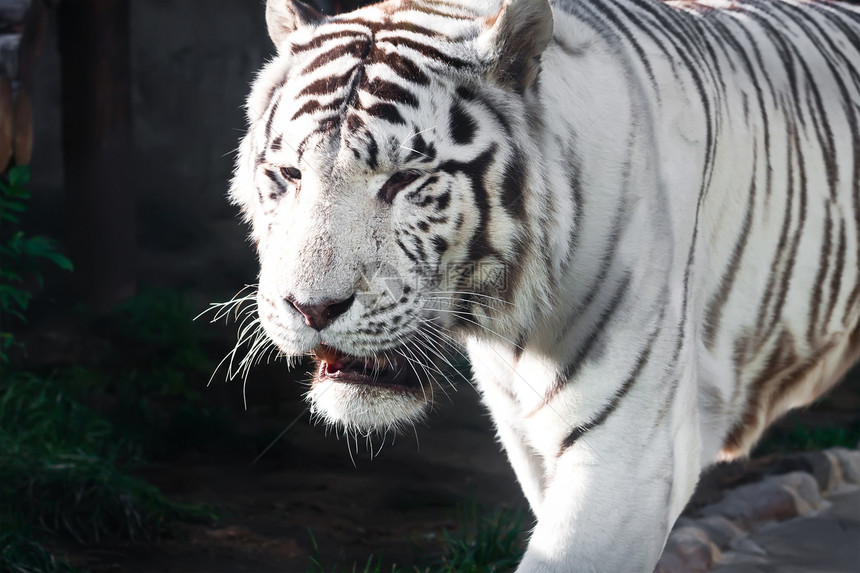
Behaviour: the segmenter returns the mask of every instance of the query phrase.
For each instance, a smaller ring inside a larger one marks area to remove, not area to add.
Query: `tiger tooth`
[[[322,362],[330,363],[337,360],[338,353],[333,349],[327,346],[321,344],[316,347],[312,351],[316,358]]]

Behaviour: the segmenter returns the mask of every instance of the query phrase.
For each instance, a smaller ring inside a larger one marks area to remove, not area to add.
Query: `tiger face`
[[[494,332],[506,332],[513,322],[505,306],[512,305],[523,257],[533,241],[522,224],[529,206],[524,151],[510,145],[518,130],[525,132],[525,109],[511,109],[510,85],[478,83],[493,65],[480,48],[494,28],[473,17],[426,14],[419,27],[385,3],[342,17],[325,19],[301,4],[269,2],[266,17],[279,54],[259,75],[248,103],[249,129],[242,143],[231,195],[251,224],[260,262],[258,308],[262,327],[277,347],[288,356],[313,354],[318,364],[309,395],[315,410],[327,420],[357,431],[385,430],[418,419],[432,400],[436,375],[448,360],[445,353],[466,333],[488,323]]]

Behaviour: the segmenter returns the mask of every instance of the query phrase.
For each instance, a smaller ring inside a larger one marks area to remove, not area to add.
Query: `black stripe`
[[[468,145],[473,141],[477,128],[475,120],[471,115],[467,113],[459,102],[454,101],[449,110],[449,129],[454,142],[460,145]]]
[[[485,186],[484,177],[497,152],[497,145],[492,143],[492,146],[470,162],[462,162],[454,160],[449,160],[440,164],[437,169],[442,172],[446,172],[453,175],[461,173],[467,176],[471,182],[471,188],[474,200],[478,213],[478,223],[468,246],[468,256],[471,261],[477,261],[495,252],[490,243],[487,229],[490,213],[490,206],[488,193]]]
[[[398,21],[393,21],[387,18],[376,20],[369,20],[353,16],[336,19],[337,24],[345,25],[354,24],[366,27],[374,36],[380,32],[407,32],[418,35],[425,36],[430,39],[439,37],[441,35],[436,31],[410,22]]]
[[[521,221],[525,219],[525,206],[523,200],[524,195],[526,192],[526,169],[524,157],[519,149],[514,149],[511,157],[506,165],[502,185],[501,202],[506,211],[513,217]]]
[[[345,87],[347,83],[353,76],[359,66],[354,66],[342,75],[330,76],[313,81],[300,91],[297,97],[327,95]]]
[[[321,104],[319,100],[313,99],[306,102],[295,112],[290,121],[294,121],[305,115],[314,113],[321,110],[328,111],[339,111],[343,106],[344,102],[344,98],[337,98],[326,104]]]
[[[368,157],[367,161],[368,165],[371,170],[375,170],[378,166],[378,160],[379,150],[378,145],[375,138],[372,134],[368,134],[368,144],[367,142]]]
[[[779,237],[768,275],[768,281],[760,304],[756,322],[756,338],[762,341],[766,326],[772,297],[775,291],[775,287],[781,260],[785,252],[793,213],[794,189],[790,178],[785,205],[783,211],[784,215]],[[789,158],[791,155],[791,148],[790,137],[787,140]],[[789,163],[790,171],[793,166]]]
[[[422,262],[419,258],[407,248],[400,238],[400,231],[395,231],[396,236],[395,241],[396,243],[401,249],[406,256],[411,262],[416,264]]]
[[[364,120],[358,115],[354,113],[350,113],[347,118],[346,125],[347,131],[351,133],[356,133],[365,126]]]
[[[577,441],[587,433],[603,424],[618,407],[623,399],[630,391],[638,380],[649,360],[661,328],[657,328],[650,338],[645,349],[640,352],[633,370],[629,376],[615,393],[609,403],[592,420],[574,427],[570,433],[563,441],[558,455],[560,456]]]
[[[428,144],[421,134],[417,127],[412,126],[416,134],[403,142],[399,147],[410,150],[404,159],[404,163],[408,163],[413,161],[428,162],[432,162],[436,159],[437,153],[435,146],[432,143]]]
[[[267,143],[270,141],[274,118],[278,109],[280,103],[280,99],[278,99],[273,101],[268,117],[266,121],[264,133],[264,139]]]
[[[364,35],[362,32],[353,30],[341,30],[333,32],[318,35],[308,42],[303,44],[295,44],[290,47],[291,54],[299,54],[303,52],[320,48],[330,40],[347,37],[354,38]]]
[[[814,342],[817,328],[819,315],[823,299],[826,293],[824,283],[829,270],[830,254],[832,247],[832,239],[833,231],[832,218],[829,205],[825,205],[824,239],[819,257],[819,264],[812,290],[806,337],[810,344]]]
[[[843,282],[845,278],[844,274],[845,260],[847,248],[846,235],[846,226],[844,218],[840,215],[838,240],[834,270],[831,276],[829,287],[830,291],[830,298],[827,310],[821,324],[821,329],[822,333],[826,332],[827,325],[830,323],[834,311],[837,305]]]
[[[426,188],[437,183],[439,179],[437,175],[434,175],[429,177],[414,190],[410,192],[406,195],[407,200],[413,203],[418,203],[418,199],[422,195]],[[420,203],[421,206],[426,206],[437,199],[427,196]]]
[[[371,60],[375,63],[380,63],[386,65],[392,71],[400,77],[412,83],[425,86],[429,84],[430,81],[427,75],[421,70],[419,66],[410,59],[394,52],[382,50],[378,46],[374,46],[371,57]]]
[[[364,60],[370,51],[371,47],[371,39],[366,37],[361,37],[352,42],[347,43],[330,47],[324,52],[316,57],[301,70],[300,75],[307,75],[319,68],[340,58],[349,57],[360,60]]]
[[[589,8],[599,13],[604,19],[609,21],[608,25],[604,23],[602,28],[609,30],[618,30],[633,48],[639,60],[644,67],[647,75],[652,84],[656,86],[656,80],[649,60],[643,48],[637,38],[618,16],[612,12],[608,5],[599,2],[585,5],[583,8]]]
[[[401,37],[385,37],[376,39],[380,43],[388,43],[397,46],[404,46],[416,51],[425,57],[443,64],[448,67],[460,70],[474,67],[471,63],[456,57],[448,55],[432,47],[409,38]]]
[[[512,137],[512,129],[510,123],[504,114],[503,114],[490,102],[483,96],[469,87],[463,86],[459,86],[456,91],[457,95],[466,101],[475,102],[481,105],[488,110],[502,127],[508,137]]]
[[[442,237],[438,235],[434,235],[431,240],[435,251],[440,257],[448,248],[448,242]]]
[[[730,257],[728,266],[721,277],[719,290],[711,299],[707,306],[705,323],[703,327],[703,337],[705,345],[708,349],[713,350],[723,315],[723,309],[733,288],[748,241],[752,225],[756,194],[757,160],[757,147],[754,141],[751,183],[748,194],[746,208],[740,235],[737,240]]]
[[[584,224],[584,207],[581,177],[581,163],[580,159],[574,150],[570,150],[570,157],[568,158],[567,175],[570,191],[573,215],[573,225],[568,238],[568,253],[565,261],[565,265],[569,265],[574,256],[577,251],[581,237],[581,230]]]
[[[586,341],[576,351],[573,357],[563,367],[557,380],[565,385],[576,371],[585,358],[587,358],[595,344],[598,341],[628,293],[631,281],[630,275],[626,274],[606,306],[602,310],[597,322],[589,332]],[[607,285],[601,285],[604,290]],[[556,392],[561,389],[557,387]]]
[[[792,156],[796,156],[798,193],[799,200],[798,207],[798,220],[785,265],[782,274],[769,329],[774,328],[781,317],[792,278],[797,258],[797,253],[805,224],[807,204],[807,189],[806,164],[798,131],[793,123],[789,122],[789,134],[790,148],[794,150],[794,154],[790,153],[788,162],[789,166],[793,163]]]
[[[380,78],[375,78],[369,81],[365,75],[358,88],[367,92],[376,98],[385,101],[394,102],[412,107],[418,107],[418,101],[414,94],[398,84],[384,80]]]
[[[406,121],[402,116],[397,108],[394,104],[382,102],[384,103],[375,103],[363,109],[371,116],[377,117],[392,124],[399,125],[405,125]]]

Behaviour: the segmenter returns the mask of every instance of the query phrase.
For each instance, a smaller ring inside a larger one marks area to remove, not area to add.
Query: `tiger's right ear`
[[[269,34],[276,47],[280,46],[287,35],[301,27],[314,24],[322,20],[323,16],[313,8],[298,0],[267,0],[266,7],[266,20]]]

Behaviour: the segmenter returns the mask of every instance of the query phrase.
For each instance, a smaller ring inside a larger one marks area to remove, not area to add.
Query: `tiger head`
[[[515,0],[489,16],[447,3],[393,0],[340,16],[324,17],[298,1],[269,0],[265,17],[278,55],[260,71],[247,104],[249,128],[241,143],[230,195],[250,223],[260,262],[258,310],[262,326],[275,345],[286,355],[314,354],[319,364],[309,395],[314,408],[326,420],[360,432],[390,429],[419,418],[433,397],[434,375],[445,360],[445,350],[469,334],[493,333],[503,339],[521,334],[548,303],[540,279],[546,275],[540,219],[541,166],[530,134],[540,55],[552,35],[552,14],[546,0]]]

